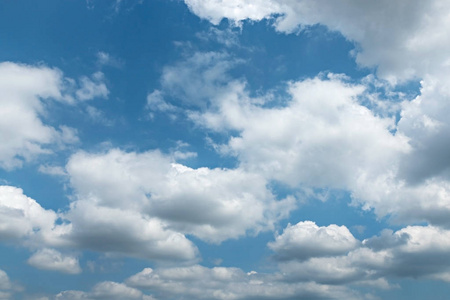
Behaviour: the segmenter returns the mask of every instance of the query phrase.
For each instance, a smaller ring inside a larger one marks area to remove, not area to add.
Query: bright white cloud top
[[[450,41],[448,37],[450,6],[446,1],[261,0],[109,1],[63,2],[54,0],[38,4],[30,0],[5,3],[0,11],[0,112],[0,299],[160,299],[248,300],[253,299],[444,299],[450,291],[450,101]]]

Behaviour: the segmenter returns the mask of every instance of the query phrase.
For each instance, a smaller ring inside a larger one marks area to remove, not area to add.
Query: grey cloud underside
[[[208,268],[198,265],[152,269],[148,267],[127,279],[123,285],[147,292],[157,299],[184,299],[188,297],[192,299],[325,299],[376,299],[370,294],[361,294],[344,286],[364,286],[380,289],[390,289],[398,287],[388,282],[395,278],[421,278],[450,281],[450,269],[448,249],[450,242],[450,231],[430,226],[410,226],[394,232],[388,231],[360,242],[355,239],[345,226],[332,225],[320,227],[309,221],[288,226],[270,245],[271,249],[282,254],[278,264],[279,270],[272,273],[245,272],[239,268],[221,267]],[[329,247],[337,244],[342,245],[340,253]],[[308,250],[312,248],[317,249],[316,256]],[[85,296],[91,293],[71,291]],[[64,291],[59,295],[71,294]],[[143,296],[139,294],[136,299]]]

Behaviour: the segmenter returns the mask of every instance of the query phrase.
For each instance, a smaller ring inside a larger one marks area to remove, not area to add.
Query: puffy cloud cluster
[[[128,300],[154,300],[154,298],[150,296],[145,295],[140,291],[134,288],[125,285],[125,284],[108,281],[104,281],[94,286],[90,292],[86,292],[73,290],[61,292],[54,297],[55,300],[93,300],[97,299]]]
[[[345,286],[367,286],[379,289],[388,289],[397,288],[388,281],[397,278],[423,278],[450,281],[450,259],[448,250],[450,246],[450,231],[432,226],[409,226],[394,232],[385,229],[380,235],[361,241],[356,240],[345,226],[332,225],[320,227],[310,221],[305,221],[288,227],[268,245],[276,254],[274,258],[278,261],[279,271],[271,273],[245,272],[239,268],[223,267],[208,268],[200,265],[152,269],[148,267],[127,279],[120,287],[130,293],[133,289],[137,300],[142,295],[138,290],[149,292],[158,299],[176,299],[186,297],[193,299],[348,299],[379,299],[370,294],[363,295]],[[95,295],[79,291],[67,291],[61,293],[56,297],[68,297],[60,299],[86,299],[74,297],[79,296]],[[115,283],[102,283],[92,289],[99,290],[98,286],[107,285],[120,285]]]
[[[266,186],[267,182],[262,176],[240,170],[198,168],[193,169],[174,162],[172,158],[157,151],[137,153],[113,149],[105,153],[91,154],[80,152],[71,157],[66,167],[66,171],[76,195],[67,210],[59,213],[42,208],[36,201],[25,196],[22,190],[9,186],[0,186],[0,211],[3,223],[0,227],[1,239],[39,249],[27,262],[38,268],[74,274],[81,272],[77,257],[46,248],[70,249],[89,249],[105,253],[125,255],[158,261],[175,262],[191,262],[198,259],[197,249],[184,235],[191,234],[209,242],[218,243],[224,240],[273,229],[275,222],[284,217],[296,206],[293,197],[278,200]]]
[[[311,281],[321,284],[355,284],[370,285],[380,288],[392,288],[388,281],[392,278],[431,278],[449,281],[450,264],[445,262],[449,260],[450,231],[432,226],[409,226],[395,232],[388,230],[383,231],[381,235],[357,242],[345,226],[331,225],[327,227],[319,227],[311,222],[301,222],[293,226],[288,226],[282,234],[276,238],[275,242],[269,243],[269,247],[276,252],[275,258],[280,259],[280,268],[286,279],[298,282],[307,282]],[[317,250],[313,253],[311,249]]]
[[[142,153],[128,153],[114,149],[106,153],[92,154],[81,152],[73,155],[66,166],[72,185],[75,189],[79,200],[72,205],[72,212],[67,215],[71,218],[82,218],[95,207],[100,210],[133,215],[140,215],[158,219],[169,229],[188,234],[192,234],[209,242],[220,242],[226,239],[239,237],[243,235],[273,228],[273,224],[280,218],[285,217],[294,206],[294,199],[288,198],[279,201],[266,186],[267,182],[262,176],[240,170],[199,168],[193,169],[173,162],[171,158],[155,150]],[[82,206],[89,205],[90,209],[77,213]],[[87,219],[80,223],[89,222]]]
[[[277,236],[275,241],[268,244],[269,248],[277,253],[277,258],[281,260],[292,260],[290,259],[306,260],[312,257],[331,256],[335,256],[340,254],[344,254],[359,246],[359,243],[345,226],[331,225],[327,227],[319,227],[314,222],[306,221],[294,225],[288,224],[281,235]]]
[[[218,109],[191,115],[195,122],[214,130],[228,129],[239,132],[220,150],[236,155],[244,168],[263,174],[267,177],[284,182],[292,186],[303,184],[319,187],[347,188],[352,185],[362,176],[372,176],[391,168],[397,156],[410,150],[407,139],[400,134],[393,135],[389,130],[394,126],[392,119],[376,117],[369,109],[358,102],[358,98],[363,96],[364,87],[347,83],[336,76],[330,75],[329,79],[317,78],[291,83],[288,92],[292,98],[283,107],[267,107],[249,97],[243,86],[237,84],[218,99]]]
[[[39,205],[36,201],[24,195],[21,189],[9,186],[0,186],[0,240],[13,242],[27,240],[27,241],[44,240],[50,239],[54,225],[58,217],[54,211],[50,210],[46,210]]]
[[[196,259],[197,249],[184,235],[169,229],[157,219],[142,215],[138,213],[115,208],[101,207],[87,201],[73,202],[68,212],[57,214],[51,210],[45,210],[34,200],[25,196],[21,189],[8,186],[0,186],[0,212],[2,216],[0,226],[0,239],[6,242],[20,244],[33,249],[39,249],[27,262],[37,268],[62,272],[70,274],[77,274],[81,272],[77,258],[46,247],[55,247],[63,249],[90,249],[98,251],[138,257],[156,260],[187,261]]]
[[[414,99],[406,99],[400,106],[400,119],[396,125],[387,119],[376,117],[374,113],[351,99],[362,94],[357,87],[343,84],[336,81],[308,80],[291,84],[290,93],[293,100],[287,106],[268,109],[253,104],[239,85],[228,85],[229,95],[220,90],[219,108],[200,113],[193,114],[193,119],[211,129],[218,130],[224,127],[240,131],[224,148],[238,156],[242,164],[253,170],[276,174],[274,178],[290,184],[300,183],[312,186],[338,187],[350,190],[355,201],[367,209],[374,209],[379,216],[390,215],[402,222],[425,222],[448,226],[450,200],[449,195],[448,130],[449,98],[448,79],[450,41],[446,33],[449,27],[448,17],[450,6],[447,1],[436,0],[427,2],[381,1],[347,1],[345,6],[340,2],[326,0],[316,1],[264,0],[248,4],[243,1],[215,1],[185,0],[191,11],[215,24],[226,18],[236,23],[246,20],[259,21],[266,18],[273,19],[275,28],[288,34],[318,23],[356,43],[356,61],[363,66],[376,66],[378,75],[394,84],[411,79],[421,79],[420,95]],[[338,98],[344,99],[348,101],[339,103]],[[318,103],[317,109],[310,103]]]
[[[198,265],[187,267],[163,269],[154,270],[150,268],[145,269],[139,273],[128,278],[126,283],[131,286],[151,291],[159,299],[177,299],[181,297],[188,297],[191,299],[216,299],[220,300],[233,299],[351,299],[363,299],[362,296],[347,289],[342,287],[324,285],[320,285],[312,282],[306,283],[292,283],[284,282],[282,278],[279,274],[260,274],[253,272],[246,273],[237,268],[228,268],[222,267],[208,268]]]

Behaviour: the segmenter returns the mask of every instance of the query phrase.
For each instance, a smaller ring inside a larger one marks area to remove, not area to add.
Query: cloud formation
[[[351,250],[359,246],[359,243],[345,226],[330,225],[326,227],[319,227],[314,222],[308,221],[300,222],[294,225],[289,224],[284,230],[282,234],[276,237],[275,241],[268,244],[269,248],[277,253],[277,259],[284,260],[298,259],[299,260],[306,260],[312,257],[330,256],[334,256],[347,253]]]
[[[154,270],[147,268],[127,279],[127,284],[134,287],[153,291],[158,299],[176,299],[187,296],[194,299],[216,299],[220,300],[233,299],[342,299],[364,299],[364,297],[345,288],[336,286],[320,285],[313,283],[291,283],[283,282],[282,278],[277,275],[259,274],[255,272],[246,273],[237,268],[226,268],[222,267],[208,268],[199,265],[195,265],[190,267],[161,269]]]
[[[446,33],[450,25],[447,17],[450,10],[450,6],[446,0],[420,1],[409,2],[403,1],[394,2],[387,0],[374,2],[352,0],[342,3],[330,0],[313,1],[303,0],[266,0],[254,1],[250,4],[243,0],[227,1],[215,0],[211,1],[199,0],[184,0],[192,12],[216,25],[225,17],[235,23],[247,20],[259,21],[263,19],[273,19],[276,30],[286,33],[296,32],[317,24],[325,25],[329,30],[339,32],[349,40],[356,42],[358,51],[355,52],[357,62],[364,66],[377,67],[377,72],[380,76],[393,82],[422,77],[438,68],[447,67],[449,58],[450,42]]]
[[[39,269],[47,270],[56,271],[69,274],[78,274],[82,271],[77,258],[76,257],[63,255],[59,252],[53,249],[46,248],[39,250],[30,257],[27,262],[32,266]]]
[[[46,124],[47,107],[54,101],[62,102],[68,105],[80,101],[88,100],[98,97],[104,97],[108,96],[108,90],[104,82],[103,74],[95,73],[91,78],[81,77],[78,88],[76,81],[69,78],[65,78],[60,70],[42,65],[33,66],[9,62],[0,62],[0,134],[2,141],[0,148],[0,168],[10,170],[22,166],[24,162],[31,161],[40,155],[53,153],[57,148],[61,148],[67,144],[73,144],[79,141],[76,129],[61,125],[57,128]]]
[[[207,241],[217,243],[230,238],[235,238],[273,228],[274,222],[287,215],[295,206],[293,197],[278,200],[266,186],[267,182],[262,176],[237,169],[213,169],[205,168],[193,169],[174,162],[172,158],[157,151],[150,151],[142,153],[126,152],[116,149],[112,149],[106,153],[92,154],[81,152],[72,156],[67,165],[67,171],[72,185],[76,190],[80,205],[95,205],[98,209],[119,211],[121,209],[131,214],[141,214],[150,218],[157,218],[170,229],[187,234],[192,234]],[[74,205],[72,210],[76,211],[78,203]]]

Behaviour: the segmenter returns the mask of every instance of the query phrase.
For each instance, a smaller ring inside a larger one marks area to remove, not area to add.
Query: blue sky
[[[61,1],[1,1],[0,7],[0,299],[74,300],[79,299],[241,299],[445,299],[450,291],[450,167],[449,79],[450,41],[448,37],[450,5],[445,1],[376,1],[241,0]]]

